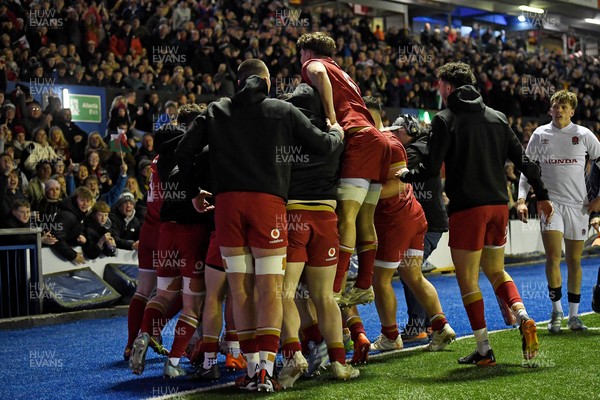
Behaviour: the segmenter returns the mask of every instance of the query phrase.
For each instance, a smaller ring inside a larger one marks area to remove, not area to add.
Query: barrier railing
[[[43,300],[45,293],[42,277],[41,238],[41,229],[18,228],[14,229],[0,229],[0,235],[4,244],[0,244],[0,318],[5,318],[38,314],[42,313]],[[10,236],[17,235],[32,235],[31,243],[21,244],[10,244]]]

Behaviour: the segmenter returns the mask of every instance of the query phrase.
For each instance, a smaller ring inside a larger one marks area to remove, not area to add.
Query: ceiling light
[[[600,25],[600,19],[595,19],[587,18],[586,17],[585,22],[592,24]]]
[[[521,11],[524,11],[533,13],[542,14],[544,13],[544,10],[540,8],[533,7],[524,5],[522,5],[518,7]]]

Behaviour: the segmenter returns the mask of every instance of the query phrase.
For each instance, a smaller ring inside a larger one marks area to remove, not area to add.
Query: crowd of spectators
[[[446,62],[463,60],[473,66],[485,103],[509,116],[511,126],[525,145],[549,107],[549,98],[554,91],[564,88],[577,92],[580,104],[573,119],[600,133],[600,82],[597,62],[592,58],[564,57],[561,53],[531,48],[531,37],[494,35],[492,30],[475,29],[466,37],[457,28],[426,26],[420,34],[393,26],[372,28],[369,19],[355,16],[350,9],[315,8],[292,14],[280,1],[112,0],[98,4],[94,1],[41,0],[27,1],[3,0],[0,6],[0,220],[5,221],[29,207],[33,223],[47,227],[44,241],[54,249],[67,249],[64,244],[84,246],[90,237],[101,238],[101,251],[55,251],[63,258],[76,262],[102,254],[112,254],[113,247],[135,250],[148,186],[150,163],[154,156],[153,131],[176,118],[178,106],[200,102],[199,95],[231,96],[235,90],[237,66],[247,58],[260,58],[268,65],[273,81],[272,96],[288,93],[301,81],[299,54],[295,41],[310,29],[329,32],[338,44],[334,59],[360,87],[362,94],[378,97],[388,107],[440,109],[441,103],[436,90],[436,68]],[[107,132],[87,132],[72,121],[71,110],[62,107],[57,97],[50,96],[46,109],[32,97],[30,85],[19,85],[7,93],[8,81],[112,87],[123,92],[115,97],[105,117],[109,126]],[[126,132],[128,152],[111,151],[108,144],[110,133]],[[67,236],[53,227],[68,225],[73,217],[82,223]],[[145,98],[137,98],[137,91],[147,91]],[[87,209],[79,204],[90,199]],[[163,104],[158,97],[170,98]]]

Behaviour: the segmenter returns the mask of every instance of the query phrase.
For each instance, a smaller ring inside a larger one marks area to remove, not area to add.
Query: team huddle
[[[403,349],[403,339],[425,341],[427,351],[441,351],[457,337],[442,309],[436,289],[422,274],[422,264],[436,247],[442,232],[449,230],[449,242],[461,295],[478,346],[474,352],[459,359],[458,363],[491,366],[497,364],[488,337],[478,276],[480,265],[502,305],[519,326],[524,360],[535,359],[539,349],[535,322],[528,315],[515,283],[503,267],[509,209],[504,164],[509,159],[522,174],[517,205],[519,216],[526,222],[527,210],[524,200],[531,187],[536,194],[546,251],[549,291],[553,306],[549,331],[560,331],[563,314],[560,303],[562,281],[559,268],[561,244],[565,238],[568,264],[569,329],[586,329],[578,317],[581,281],[581,254],[588,227],[588,212],[600,211],[600,199],[586,199],[584,171],[586,152],[592,160],[600,157],[600,143],[590,131],[569,122],[577,103],[575,94],[560,90],[552,99],[552,122],[536,130],[525,152],[503,114],[485,106],[474,86],[475,78],[466,63],[449,63],[438,69],[439,91],[446,108],[433,118],[430,133],[422,132],[413,116],[401,116],[389,127],[382,126],[381,107],[374,97],[362,98],[355,82],[330,58],[337,47],[333,39],[322,33],[308,33],[299,38],[303,83],[282,99],[268,98],[271,82],[268,68],[261,60],[246,59],[238,68],[239,91],[232,97],[213,102],[204,110],[192,105],[180,107],[177,124],[163,125],[154,138],[158,154],[152,163],[147,215],[141,230],[139,253],[139,285],[129,307],[128,339],[124,356],[135,375],[143,373],[148,346],[167,357],[162,375],[168,378],[188,375],[180,363],[185,355],[197,369],[188,378],[209,381],[219,380],[218,352],[226,353],[226,368],[247,371],[235,383],[242,390],[271,392],[291,387],[300,376],[313,376],[329,362],[333,378],[343,380],[359,377],[359,370],[352,365],[367,363],[369,352]],[[417,329],[402,335],[396,322],[397,302],[391,281],[397,272],[404,285],[409,307],[409,324]],[[371,344],[356,306],[374,301],[381,324],[381,335]],[[180,311],[172,346],[168,351],[161,344],[161,330]],[[358,255],[358,274],[353,285],[345,285],[353,253]],[[449,200],[448,217],[442,200],[441,165],[446,169],[445,191]],[[275,368],[278,351],[284,361],[278,372]],[[555,163],[556,158],[572,158],[576,163]],[[350,364],[346,362],[346,351],[354,351]],[[421,189],[413,188],[412,182],[425,182]],[[418,190],[426,190],[430,196],[419,196]],[[156,296],[148,298],[156,285]]]

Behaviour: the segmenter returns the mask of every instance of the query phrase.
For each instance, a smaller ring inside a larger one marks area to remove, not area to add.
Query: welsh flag
[[[123,130],[119,129],[117,134],[111,134],[109,144],[109,148],[111,152],[117,152],[130,153],[131,151],[127,141],[127,137]]]

